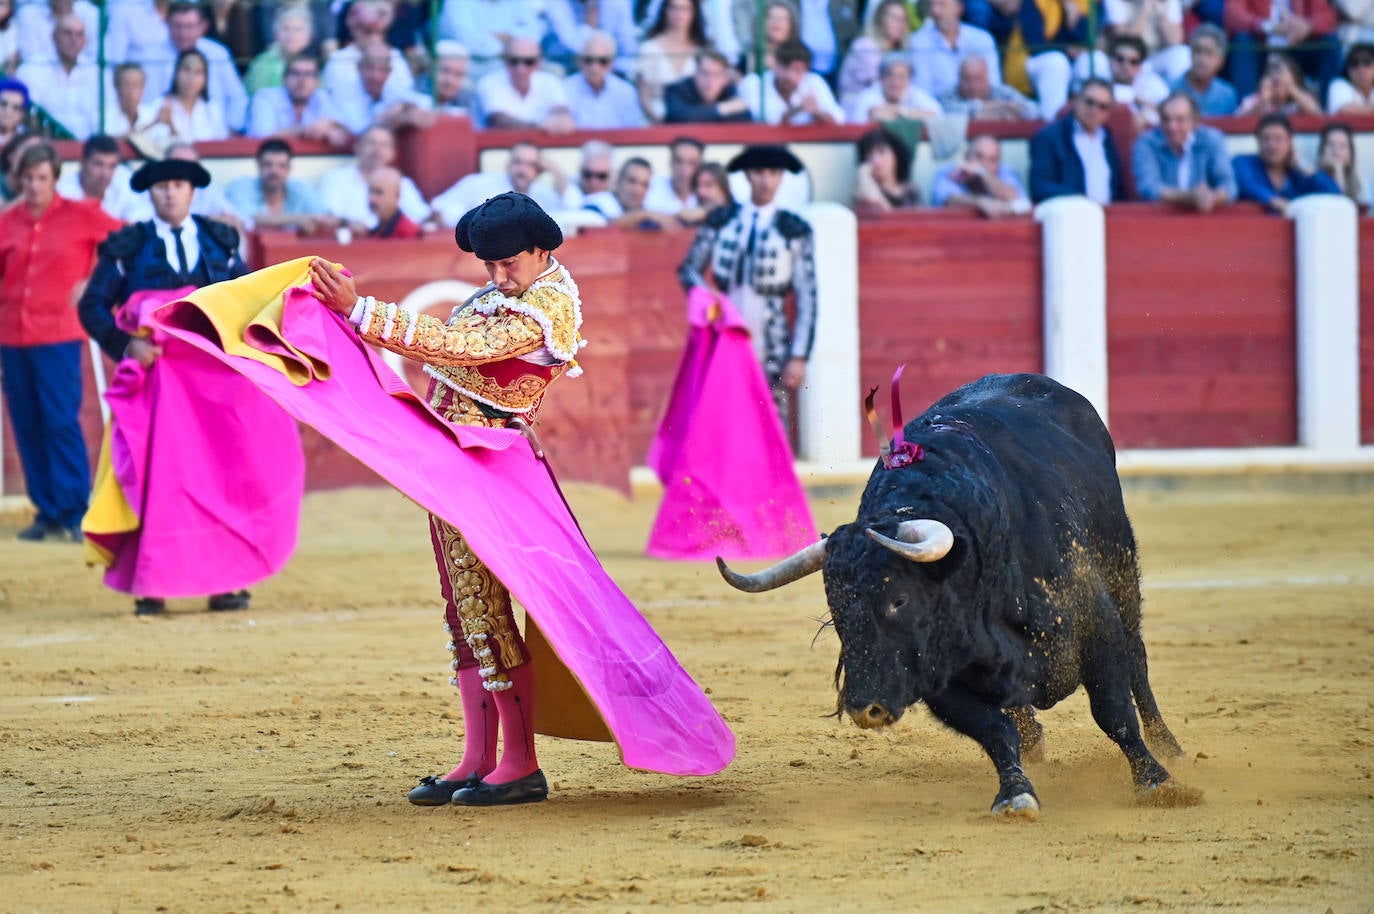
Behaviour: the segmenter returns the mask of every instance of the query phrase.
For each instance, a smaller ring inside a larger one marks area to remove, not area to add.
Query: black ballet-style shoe
[[[250,593],[246,590],[212,595],[207,602],[207,606],[210,611],[228,611],[243,610],[249,607],[251,598]]]
[[[514,781],[502,784],[493,784],[482,781],[475,785],[458,791],[453,794],[451,801],[452,805],[469,806],[487,806],[510,805],[539,802],[547,799],[548,793],[547,781],[541,769],[536,769],[533,773]]]
[[[444,780],[436,776],[425,776],[418,786],[409,791],[408,798],[411,803],[418,806],[441,806],[449,804],[454,793],[465,788],[473,787],[481,783],[480,776],[475,774],[462,780]]]
[[[160,615],[165,613],[165,601],[159,598],[138,598],[135,602],[135,616],[143,616]]]

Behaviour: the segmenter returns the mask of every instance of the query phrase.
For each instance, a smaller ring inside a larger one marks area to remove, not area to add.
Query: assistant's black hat
[[[532,249],[554,250],[562,244],[563,236],[558,224],[534,201],[526,195],[512,191],[493,197],[466,213],[455,226],[455,241],[462,250],[474,253],[480,259],[486,261],[503,260]]]
[[[130,182],[131,188],[137,192],[145,191],[155,184],[165,181],[174,180],[188,181],[194,188],[204,188],[211,183],[211,175],[199,162],[181,159],[164,159],[146,162],[133,176]]]
[[[751,169],[774,168],[794,173],[798,173],[803,170],[803,163],[783,145],[751,145],[732,158],[727,165],[727,171],[732,172]]]

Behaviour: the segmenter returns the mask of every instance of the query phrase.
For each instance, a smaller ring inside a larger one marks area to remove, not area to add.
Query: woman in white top
[[[905,0],[882,0],[877,7],[864,34],[854,40],[844,58],[838,78],[839,101],[848,113],[859,95],[878,81],[880,68],[884,56],[891,52],[906,52],[912,30],[910,15]]]
[[[1359,116],[1374,114],[1374,44],[1354,44],[1347,53],[1345,68],[1346,77],[1333,80],[1328,90],[1327,113],[1334,115]]]
[[[224,139],[229,135],[223,111],[210,100],[208,93],[208,65],[204,55],[195,48],[179,53],[175,66],[171,90],[162,100],[157,122],[166,127],[177,140],[192,142]]]
[[[665,113],[664,89],[669,84],[692,75],[695,71],[695,54],[707,45],[699,0],[665,0],[645,41],[639,45],[636,79],[640,103],[647,117],[655,123],[662,123]]]

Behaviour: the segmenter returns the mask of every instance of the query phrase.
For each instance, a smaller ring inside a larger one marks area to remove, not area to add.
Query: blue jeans
[[[91,485],[88,451],[78,418],[83,394],[82,369],[82,341],[27,346],[0,346],[0,383],[25,478],[28,495],[38,510],[38,522],[66,527],[78,527],[86,511]]]

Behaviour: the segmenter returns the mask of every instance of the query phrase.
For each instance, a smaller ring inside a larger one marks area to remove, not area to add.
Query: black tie
[[[186,251],[182,241],[182,235],[183,227],[179,226],[170,229],[174,237],[175,247],[179,268],[181,278],[187,277],[189,273],[189,268]]]
[[[752,261],[755,245],[757,221],[757,210],[752,216],[748,237],[743,251],[737,259],[736,267],[735,286],[744,286],[745,268],[746,260]]]

